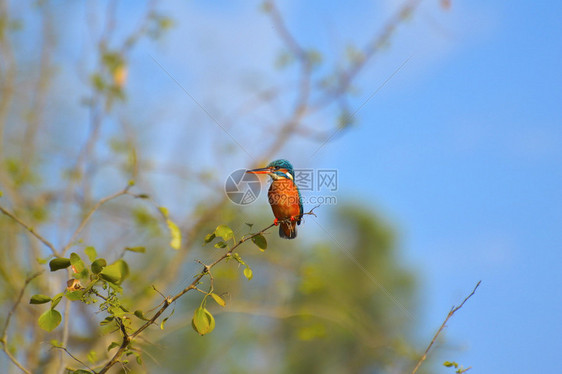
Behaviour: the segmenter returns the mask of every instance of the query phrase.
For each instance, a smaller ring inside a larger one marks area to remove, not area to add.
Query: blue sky
[[[449,11],[440,10],[437,2],[425,2],[413,18],[399,29],[393,44],[358,77],[359,94],[351,102],[356,109],[409,57],[403,69],[357,113],[358,125],[325,146],[316,156],[310,157],[318,144],[297,141],[278,156],[294,159],[295,166],[337,168],[339,172],[339,194],[342,199],[351,196],[384,212],[399,229],[403,262],[418,270],[421,279],[422,313],[414,318],[423,326],[421,338],[428,341],[453,304],[459,304],[480,279],[483,283],[475,296],[448,324],[446,346],[441,346],[433,353],[441,360],[454,360],[479,372],[549,372],[560,353],[562,330],[561,251],[562,189],[562,76],[560,72],[562,27],[558,18],[562,5],[555,2],[454,1]],[[281,46],[266,18],[257,11],[255,4],[197,3],[173,3],[180,22],[162,47],[151,53],[193,94],[204,103],[221,103],[210,108],[221,120],[241,102],[235,93],[241,81],[278,83],[284,77],[269,67]],[[350,41],[362,45],[395,8],[398,2],[359,2],[348,4],[292,1],[280,5],[288,26],[303,44],[331,52],[324,57],[332,62]],[[179,112],[194,110],[194,104],[163,75],[154,84],[161,85],[169,106],[177,108],[169,113],[171,129]],[[267,115],[257,116],[232,127],[243,132],[254,122],[267,124]],[[201,113],[198,118],[209,126],[207,130],[227,143],[231,141]],[[245,155],[224,162],[225,171],[236,169],[249,160]],[[254,139],[241,135],[241,144],[256,155],[260,148]],[[144,67],[153,74],[159,74],[153,63]]]
[[[351,196],[385,213],[401,235],[402,261],[419,272],[423,302],[421,314],[414,317],[423,326],[419,341],[428,341],[453,304],[459,304],[479,279],[483,282],[477,293],[447,325],[447,346],[438,346],[434,353],[442,360],[454,360],[478,372],[495,373],[551,372],[562,348],[562,279],[561,266],[562,180],[562,75],[559,68],[562,61],[562,2],[494,1],[453,1],[450,11],[441,10],[438,1],[425,1],[413,18],[400,27],[392,43],[357,79],[358,92],[351,102],[352,108],[359,108],[357,125],[325,146],[312,158],[319,144],[300,140],[285,148],[279,156],[292,159],[295,167],[338,168],[339,196],[343,201]],[[232,140],[166,75],[153,59],[164,66],[174,78],[230,130],[253,156],[263,149],[253,131],[276,122],[275,112],[258,112],[239,118],[232,116],[256,88],[277,83],[291,88],[291,70],[281,73],[271,68],[281,45],[267,18],[258,9],[258,3],[172,1],[163,5],[176,21],[176,27],[160,44],[144,43],[131,55],[130,90],[136,93],[121,114],[131,113],[147,122],[158,121],[157,129],[144,128],[143,136],[160,145],[143,151],[163,162],[183,162],[177,157],[194,143],[202,151],[195,161],[216,165],[215,144],[232,145]],[[328,66],[342,56],[348,43],[364,44],[400,2],[392,1],[340,3],[284,1],[280,7],[289,27],[301,43],[323,50]],[[60,37],[71,41],[64,55],[78,62],[87,59],[85,49],[74,47],[77,41],[92,42],[83,18],[68,19],[68,27],[80,31]],[[252,160],[243,153],[220,160],[219,179],[233,170],[246,167]],[[125,0],[119,4],[120,19],[134,19],[138,12],[137,3]],[[62,70],[58,79],[69,85],[82,84],[75,71]],[[407,58],[409,62],[371,99],[366,101]],[[168,195],[179,207],[188,204],[185,196]],[[315,117],[316,123],[330,122],[333,112]],[[186,133],[190,123],[200,123],[199,131]]]
[[[437,352],[442,359],[454,360],[479,372],[549,372],[562,347],[562,294],[561,255],[562,189],[562,76],[560,72],[562,26],[555,16],[561,9],[557,2],[538,3],[520,2],[475,2],[453,5],[451,13],[438,19],[455,38],[446,42],[440,58],[423,68],[416,67],[418,60],[426,60],[423,46],[419,46],[406,70],[392,81],[389,88],[360,111],[361,125],[327,148],[322,162],[340,168],[342,192],[362,195],[389,214],[404,235],[405,261],[421,269],[427,308],[422,318],[428,332],[436,327],[452,305],[461,301],[478,279],[484,281],[476,295],[448,324],[447,336],[452,347]],[[484,32],[477,18],[452,24],[446,18],[463,19],[463,10],[471,15],[484,14]],[[436,37],[429,32],[420,39]],[[369,164],[369,173],[364,171],[364,164]]]

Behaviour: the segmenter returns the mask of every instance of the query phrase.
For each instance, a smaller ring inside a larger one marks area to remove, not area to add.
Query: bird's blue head
[[[258,174],[267,174],[275,180],[284,179],[289,179],[294,181],[294,172],[293,167],[290,162],[284,159],[281,159],[270,162],[267,167],[263,168],[255,169],[246,171],[249,173]]]

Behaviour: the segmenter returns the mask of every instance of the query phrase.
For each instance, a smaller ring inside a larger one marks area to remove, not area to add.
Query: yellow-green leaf
[[[62,342],[59,341],[55,339],[51,339],[53,340],[50,340],[50,344],[54,347],[59,348],[63,347],[63,346]]]
[[[169,228],[171,236],[170,246],[174,249],[178,250],[181,246],[181,232],[177,225],[172,221],[169,219],[166,220],[167,224]]]
[[[82,290],[78,290],[74,291],[66,292],[65,295],[67,298],[68,299],[72,301],[76,301],[81,300],[84,293]]]
[[[261,234],[259,234],[252,237],[252,241],[261,251],[265,251],[263,250],[267,249],[267,241],[265,237]]]
[[[51,303],[51,309],[54,309],[58,304],[61,300],[63,296],[63,293],[59,293],[52,298]]]
[[[196,332],[203,336],[204,335],[209,333],[213,330],[215,326],[215,322],[214,318],[210,312],[205,308],[200,306],[195,310],[192,322],[192,326]]]
[[[226,305],[225,301],[218,295],[214,293],[210,293],[211,296],[217,304],[223,307]]]
[[[144,313],[140,310],[135,310],[134,315],[138,318],[142,320],[148,320],[144,315]]]
[[[176,309],[172,310],[172,311],[169,316],[163,319],[160,325],[161,330],[165,330],[164,329],[165,324],[170,317],[174,314],[175,310]]]
[[[224,241],[220,241],[216,243],[215,243],[214,247],[217,248],[223,248],[227,247],[227,245]]]
[[[216,228],[215,233],[215,235],[222,238],[224,241],[228,241],[234,237],[234,234],[232,230],[229,226],[225,225],[220,225]]]
[[[77,273],[81,273],[85,268],[85,266],[79,255],[75,253],[71,253],[70,258],[70,262],[73,267],[75,272]]]
[[[57,311],[53,309],[49,309],[39,316],[38,322],[39,326],[44,330],[49,332],[55,329],[60,323],[62,318],[61,314]]]
[[[111,342],[109,346],[108,344],[107,351],[110,351],[112,349],[120,346],[120,343],[116,342],[112,342],[112,344]]]
[[[253,273],[251,269],[252,268],[246,267],[243,272],[245,277],[249,280],[251,280],[253,276]]]
[[[119,264],[115,263],[110,265],[103,268],[99,274],[101,278],[109,282],[117,284],[120,282],[122,276],[121,271],[121,267]]]
[[[166,220],[167,218],[168,220],[169,214],[168,209],[164,207],[158,207],[159,210]]]
[[[137,246],[139,247],[126,247],[125,250],[133,252],[141,253],[145,253],[146,251],[145,247],[141,246]]]
[[[88,353],[87,357],[89,362],[91,363],[95,363],[97,360],[97,353],[93,350],[92,350]]]
[[[206,244],[212,241],[216,236],[214,232],[205,236],[204,243]]]
[[[42,304],[51,301],[51,297],[47,296],[48,295],[37,294],[32,296],[29,303],[32,304]]]
[[[94,247],[93,246],[89,246],[84,249],[85,253],[88,257],[91,263],[92,262],[97,258],[97,253]]]

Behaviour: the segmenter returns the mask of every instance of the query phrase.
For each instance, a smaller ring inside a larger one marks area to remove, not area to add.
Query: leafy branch
[[[235,243],[225,253],[210,264],[203,264],[203,269],[190,284],[174,296],[165,297],[159,309],[139,327],[133,333],[128,333],[122,322],[120,324],[122,336],[122,341],[117,352],[113,356],[97,374],[101,374],[105,373],[114,365],[119,362],[121,357],[129,348],[133,340],[151,325],[155,324],[157,320],[166,310],[169,306],[191,290],[199,290],[197,286],[205,276],[209,276],[212,280],[211,270],[218,264],[231,258],[245,265],[235,250],[250,239],[262,250],[265,242],[263,234],[276,225],[273,223],[257,232],[246,235],[237,241],[235,241],[232,230],[226,226],[222,225],[217,228],[214,233],[208,235],[205,241],[210,242],[216,237],[220,237],[227,242],[232,239]],[[205,319],[212,319],[212,317],[204,307],[204,300],[201,306],[195,311],[193,327],[202,335],[211,331],[199,331],[197,324],[196,318]],[[314,212],[315,207],[303,215],[312,215],[317,216]],[[251,279],[251,273],[246,272],[247,266],[245,269],[245,276]],[[221,305],[220,297],[212,297]],[[212,291],[206,294],[205,298],[209,295],[213,296]],[[288,222],[289,218],[278,222]],[[214,324],[214,319],[210,323]]]
[[[458,310],[462,308],[467,301],[474,295],[481,282],[480,280],[476,285],[472,291],[462,302],[459,306],[453,306],[445,319],[442,324],[433,337],[431,341],[427,347],[424,353],[420,358],[417,363],[412,372],[412,374],[415,374],[421,365],[426,359],[429,352],[432,347],[440,334],[445,327],[448,321]]]

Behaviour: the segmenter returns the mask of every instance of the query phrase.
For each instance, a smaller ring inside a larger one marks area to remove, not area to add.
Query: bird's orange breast
[[[299,193],[296,186],[292,180],[286,179],[274,180],[271,185],[268,193],[269,201],[275,217],[280,220],[287,219],[291,217],[297,217],[301,214],[300,209]]]

